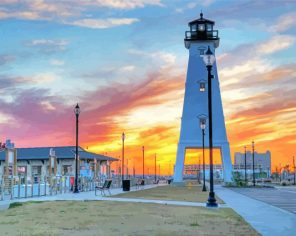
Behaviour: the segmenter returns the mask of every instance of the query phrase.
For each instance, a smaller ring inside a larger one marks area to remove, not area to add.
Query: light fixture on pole
[[[208,73],[208,109],[209,129],[209,136],[210,166],[210,188],[208,200],[207,205],[209,207],[217,207],[218,205],[215,198],[214,188],[213,177],[213,141],[212,134],[213,136],[212,123],[212,80],[213,76],[211,73],[212,67],[215,61],[215,57],[211,50],[209,46],[208,47],[207,51],[203,57],[204,62],[206,65]]]
[[[78,104],[78,102],[74,109],[74,111],[76,118],[76,150],[75,154],[76,152],[75,165],[75,180],[74,193],[79,193],[78,186],[78,157],[79,159],[78,150],[78,124],[79,120],[80,108]]]
[[[202,191],[207,191],[205,183],[205,157],[204,144],[204,140],[206,124],[206,117],[205,115],[201,115],[200,117],[199,115],[200,127],[202,131],[202,143],[203,159],[203,186]]]

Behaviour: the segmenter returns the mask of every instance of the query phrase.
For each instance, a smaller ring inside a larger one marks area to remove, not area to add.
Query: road
[[[282,209],[293,213],[296,214],[296,186],[285,186],[287,187],[265,188],[231,188],[231,190],[242,194],[252,198],[269,204]]]

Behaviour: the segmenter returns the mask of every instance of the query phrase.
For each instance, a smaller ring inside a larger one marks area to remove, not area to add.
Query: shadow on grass
[[[43,201],[28,201],[26,202],[15,202],[11,203],[8,209],[11,209],[16,208],[22,206],[26,204],[37,204],[45,202]]]

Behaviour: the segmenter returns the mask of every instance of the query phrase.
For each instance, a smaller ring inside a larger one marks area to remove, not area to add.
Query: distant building
[[[255,172],[258,177],[268,177],[270,176],[271,168],[271,155],[270,151],[266,151],[265,153],[259,153],[255,152],[254,154],[254,158]],[[245,167],[245,153],[236,152],[234,155],[234,171],[240,171],[240,172],[244,171]],[[248,151],[246,153],[246,164],[247,174],[249,175],[253,170],[253,165],[252,152]],[[265,172],[266,176],[263,176]]]
[[[254,159],[255,164],[254,168],[255,178],[263,178],[270,177],[271,173],[271,154],[269,150],[265,153],[259,153],[255,152]],[[245,153],[236,152],[234,156],[233,172],[240,172],[244,177],[245,165]],[[203,172],[202,165],[193,164],[191,165],[184,165],[184,169],[183,172],[184,178],[197,178],[198,174]],[[252,152],[248,151],[246,157],[247,163],[246,168],[246,172],[249,179],[252,179],[253,169]],[[214,164],[213,167],[214,179],[223,179],[223,168],[221,164]],[[207,163],[205,166],[205,178],[209,180],[209,171],[210,167]]]
[[[195,164],[191,164],[193,165],[184,165],[184,172],[183,174],[185,179],[188,178],[197,178],[197,175],[202,175],[203,169],[203,165]],[[217,179],[223,179],[223,166],[220,164],[214,164],[213,166],[213,170],[214,178]],[[211,165],[207,164],[205,166],[205,178],[208,180],[210,177],[210,166]]]

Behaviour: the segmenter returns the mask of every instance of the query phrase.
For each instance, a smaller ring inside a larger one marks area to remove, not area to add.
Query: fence
[[[53,176],[55,177],[43,176],[25,177],[19,176],[15,177],[9,176],[3,176],[0,183],[0,200],[8,200],[24,198],[28,198],[46,196],[50,196],[59,194],[63,194],[72,192],[74,187],[74,176]],[[105,179],[95,179],[87,177],[78,177],[78,188],[80,192],[94,191],[96,185],[102,185]],[[111,188],[122,188],[122,183],[121,176],[117,177],[112,177],[112,183]],[[130,187],[136,186],[139,178],[130,178]],[[145,179],[145,185],[153,184],[153,179]]]
[[[0,191],[0,200],[5,200],[19,198],[17,199],[24,198],[35,197],[48,196],[66,193],[72,192],[74,183],[75,182],[71,183],[71,176],[57,176],[53,177],[43,176],[45,177],[35,176],[30,178],[22,177],[17,177],[5,176],[1,178]],[[78,187],[80,191],[84,192],[89,191],[93,191],[95,187],[95,183],[93,179],[84,177],[80,177],[78,181]]]

